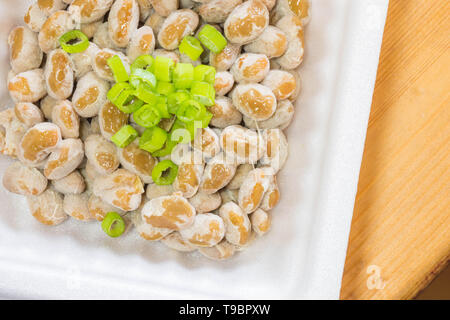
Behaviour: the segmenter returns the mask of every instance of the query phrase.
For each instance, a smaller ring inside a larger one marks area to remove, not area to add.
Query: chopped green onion
[[[162,149],[156,151],[152,153],[152,156],[155,157],[164,157],[170,155],[178,143],[171,141],[168,139]]]
[[[194,61],[198,59],[200,57],[204,50],[201,45],[200,41],[194,37],[190,36],[185,36],[179,45],[179,49],[180,53],[185,54],[192,60]]]
[[[111,141],[115,144],[120,148],[124,148],[134,141],[138,136],[138,132],[130,125],[125,125],[127,126],[124,126],[117,132],[112,136]]]
[[[171,118],[171,115],[168,110],[167,97],[163,96],[159,96],[158,95],[156,104],[155,106],[159,111],[162,118],[166,118],[167,119]]]
[[[112,100],[112,103],[120,110],[125,113],[129,114],[134,112],[141,108],[144,104],[144,102],[136,97],[135,94],[135,90],[131,90],[127,89],[122,91],[118,97],[114,100]]]
[[[166,96],[167,96],[172,93],[175,92],[175,87],[173,83],[163,81],[159,81],[157,84],[156,88],[156,92],[161,95]]]
[[[160,111],[153,105],[147,104],[142,107],[133,113],[133,118],[136,123],[141,126],[145,128],[150,128],[156,126],[161,120],[161,116]]]
[[[214,67],[205,65],[198,65],[194,70],[194,80],[197,81],[203,82],[207,82],[214,85],[215,81],[216,71]]]
[[[107,94],[107,98],[112,102],[113,102],[118,99],[118,98],[123,91],[128,90],[133,90],[133,88],[127,83],[116,83],[108,92]]]
[[[126,225],[124,219],[116,212],[110,212],[108,213],[107,213],[101,225],[104,232],[109,236],[114,238],[118,237],[124,233]]]
[[[156,79],[160,81],[171,82],[172,80],[172,74],[175,63],[173,60],[167,57],[159,56],[158,55],[155,59],[154,64],[154,73],[156,77]]]
[[[197,115],[195,119],[193,121],[183,122],[182,123],[181,119],[177,119],[178,123],[176,122],[177,126],[180,127],[184,128],[188,131],[190,140],[194,140],[199,131],[198,129],[204,128],[208,127],[209,123],[213,116],[212,112],[207,111],[205,107],[202,104],[202,110],[199,115]],[[178,143],[188,143],[189,139],[187,140],[182,140],[186,142],[184,142],[178,141]]]
[[[214,53],[219,53],[226,47],[227,43],[227,41],[225,37],[216,29],[212,26],[208,24],[207,24],[203,26],[198,35],[198,37],[201,43],[207,48]]]
[[[189,134],[192,142],[194,140],[199,131],[199,129],[203,128],[204,123],[200,120],[196,120],[185,124],[186,128],[189,132]]]
[[[176,164],[169,160],[165,160],[160,162],[153,168],[152,174],[152,178],[156,185],[171,185],[175,180],[178,174],[178,167]]]
[[[206,111],[205,112],[198,120],[202,121],[202,128],[207,128],[213,116],[212,112]]]
[[[141,82],[137,87],[135,91],[135,96],[146,103],[147,104],[156,104],[158,97],[158,95],[152,91],[150,86],[148,84]]]
[[[159,127],[155,126],[145,130],[139,141],[139,148],[152,153],[158,150],[162,149],[167,140],[168,136],[167,132]]]
[[[173,81],[177,89],[186,89],[190,88],[192,83],[194,80],[194,68],[192,64],[184,63],[178,63],[175,68],[173,75]]]
[[[72,30],[64,34],[59,38],[59,42],[63,50],[67,52],[68,53],[78,53],[83,52],[90,46],[88,37],[81,31],[79,30]]]
[[[166,142],[164,146],[161,150],[156,151],[152,153],[152,156],[157,157],[163,157],[167,156],[171,154],[173,149],[181,142],[185,141],[186,140],[183,136],[183,135],[178,134],[178,129],[185,129],[187,125],[178,119],[176,119],[171,128]]]
[[[131,71],[135,70],[136,69],[144,69],[150,71],[151,71],[152,68],[154,63],[154,58],[150,55],[141,55],[132,63],[131,67]]]
[[[170,136],[171,139],[178,144],[187,144],[192,140],[192,135],[190,131],[187,126],[185,128],[181,128],[174,130]]]
[[[182,102],[183,102],[191,98],[189,91],[185,90],[181,90],[176,92],[169,95],[168,98],[168,109],[169,113],[174,114],[176,114],[177,111]]]
[[[180,119],[176,119],[173,125],[169,134],[170,134],[170,140],[176,142],[177,144],[182,142],[186,139],[180,139],[181,135],[175,136],[174,133],[176,131],[179,129],[185,129],[186,127],[186,123],[182,122]]]
[[[157,84],[157,81],[155,75],[149,71],[142,69],[134,69],[131,74],[130,77],[130,83],[133,87],[137,88],[138,87],[140,83],[144,83],[151,87],[151,89],[155,89]]]
[[[107,60],[107,63],[113,73],[115,81],[118,83],[122,82],[126,82],[129,80],[129,76],[127,71],[122,61],[118,55],[115,55]]]
[[[184,128],[185,128],[185,124],[178,119],[176,119],[172,126],[172,127],[169,133],[168,138],[163,148],[159,150],[152,153],[152,156],[157,157],[164,157],[171,154],[176,145],[181,142],[179,138],[174,137],[174,133],[177,129]]]
[[[190,99],[183,102],[178,109],[176,114],[178,119],[186,123],[191,122],[199,118],[205,110],[205,107],[200,103],[199,102],[192,99]]]
[[[193,99],[197,101],[206,106],[213,106],[215,102],[215,90],[212,84],[205,82],[194,81],[191,88],[191,92]]]

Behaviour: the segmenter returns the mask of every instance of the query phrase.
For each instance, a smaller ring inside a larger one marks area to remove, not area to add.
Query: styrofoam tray
[[[159,244],[150,243],[140,239],[133,233],[117,240],[107,238],[101,231],[98,223],[87,224],[71,220],[57,227],[46,227],[34,220],[28,212],[24,198],[13,195],[0,188],[0,296],[6,298],[156,298],[194,299],[211,298],[261,299],[314,298],[331,299],[338,298],[366,130],[388,2],[387,0],[313,0],[312,21],[306,31],[306,58],[300,70],[303,80],[303,91],[297,105],[295,120],[288,132],[290,157],[279,178],[282,200],[273,213],[273,228],[268,235],[258,240],[245,251],[226,262],[214,262],[197,255],[187,255],[171,251]],[[21,22],[21,17],[30,1],[0,0],[1,74],[4,80],[9,69],[5,42],[11,26]],[[0,160],[0,172],[4,172],[10,161],[2,156]],[[8,94],[2,84],[0,96],[4,102]]]

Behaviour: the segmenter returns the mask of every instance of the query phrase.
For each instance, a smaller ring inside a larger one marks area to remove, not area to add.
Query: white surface
[[[150,243],[137,238],[134,233],[119,240],[108,239],[101,231],[98,223],[85,224],[71,220],[58,227],[42,226],[29,215],[23,198],[0,190],[0,296],[14,298],[190,298],[284,299],[288,298],[323,299],[338,299],[357,183],[388,1],[384,0],[313,0],[313,18],[306,32],[306,58],[301,69],[304,89],[298,104],[294,122],[288,131],[290,158],[279,179],[282,198],[280,205],[273,211],[273,229],[268,235],[252,244],[248,249],[227,262],[213,262],[196,255],[187,255],[170,251],[161,245]],[[3,8],[8,3],[7,13],[2,7],[2,28],[10,28],[12,17],[21,12],[17,7],[17,1],[0,0]],[[0,173],[7,166],[8,160],[0,158]],[[2,44],[6,36],[2,30]],[[8,72],[5,65],[1,73]]]

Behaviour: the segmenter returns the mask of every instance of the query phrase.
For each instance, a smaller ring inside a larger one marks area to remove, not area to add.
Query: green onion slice
[[[154,58],[150,55],[141,55],[132,63],[131,67],[131,71],[135,70],[136,69],[144,69],[150,71],[151,71],[152,68],[154,63]]]
[[[205,82],[194,81],[191,88],[191,94],[194,100],[195,100],[206,106],[213,106],[215,102],[215,90],[212,84]]]
[[[199,132],[199,128],[200,130],[203,126],[203,122],[200,120],[196,120],[185,124],[190,136],[192,142],[194,140],[196,136]]]
[[[186,129],[186,123],[182,122],[180,119],[176,119],[170,131],[170,140],[176,142],[177,144],[180,143],[184,142],[186,139],[181,136],[183,135],[174,135],[174,132],[178,130],[179,129]]]
[[[158,96],[160,97],[157,97],[156,107],[159,111],[162,118],[164,118],[168,119],[172,117],[168,110],[167,97],[163,96]]]
[[[68,53],[78,53],[83,52],[90,46],[88,37],[81,31],[79,30],[72,30],[64,34],[59,38],[59,42],[63,50],[67,52]]]
[[[118,237],[124,233],[126,225],[124,219],[116,212],[110,212],[108,213],[107,213],[101,225],[104,232],[109,236],[114,238]]]
[[[175,68],[173,74],[173,81],[175,85],[175,88],[180,89],[187,89],[191,87],[192,83],[194,80],[194,68],[192,64],[184,63],[178,63]]]
[[[169,133],[168,138],[163,148],[152,153],[152,156],[157,157],[164,157],[170,155],[177,144],[184,140],[179,138],[177,140],[173,133],[178,129],[185,128],[185,124],[178,119],[176,119]]]
[[[198,65],[194,70],[194,79],[195,81],[206,82],[212,84],[216,83],[215,82],[216,71],[214,67],[206,65]]]
[[[171,185],[175,180],[178,174],[178,167],[176,164],[169,160],[165,160],[160,162],[153,168],[152,174],[152,178],[156,185]]]
[[[192,60],[194,61],[198,59],[200,57],[204,50],[201,45],[200,41],[194,37],[190,36],[185,36],[179,45],[179,49],[180,53],[185,54]]]
[[[195,120],[188,122],[183,122],[179,119],[176,120],[180,123],[176,123],[179,129],[181,127],[185,129],[188,135],[181,140],[179,139],[180,135],[180,131],[175,130],[172,134],[171,139],[177,141],[177,143],[188,143],[189,141],[193,141],[201,128],[206,128],[209,124],[210,120],[212,119],[213,115],[212,113],[208,111],[203,106],[203,111]]]
[[[156,151],[152,153],[152,156],[157,157],[164,157],[170,155],[178,143],[171,141],[168,139],[162,149]]]
[[[117,132],[111,137],[111,141],[115,144],[120,148],[124,148],[134,141],[138,136],[138,132],[130,125],[125,125],[127,126],[124,126]]]
[[[135,91],[135,96],[146,103],[147,104],[152,104],[152,105],[157,103],[158,95],[152,91],[150,86],[148,84],[141,82],[137,87]]]
[[[176,114],[177,111],[182,102],[183,102],[191,98],[190,92],[186,90],[181,90],[171,94],[167,97],[168,106],[168,110],[170,114]]]
[[[167,140],[168,136],[167,132],[160,127],[154,126],[154,127],[146,129],[140,139],[139,144],[139,148],[152,153],[158,150],[162,149]]]
[[[157,84],[156,88],[156,92],[161,95],[166,96],[167,96],[172,93],[175,92],[175,87],[173,83],[163,81],[159,81]]]
[[[192,138],[192,134],[188,127],[186,126],[185,128],[181,128],[174,130],[170,136],[171,139],[178,144],[186,144],[190,143],[193,139]]]
[[[148,85],[151,89],[155,89],[156,88],[157,82],[155,75],[149,71],[142,69],[137,68],[139,69],[135,69],[131,72],[130,79],[130,83],[133,87],[137,88],[138,87],[140,83],[144,83]]]
[[[176,115],[179,120],[186,123],[191,122],[199,118],[205,111],[205,107],[200,103],[199,102],[192,99],[190,99],[183,102],[178,109]]]
[[[226,47],[227,43],[227,41],[225,37],[216,29],[212,26],[208,24],[207,24],[203,26],[198,35],[198,37],[201,43],[207,48],[214,53],[219,53]]]
[[[136,123],[142,127],[146,128],[150,128],[156,126],[161,120],[161,116],[160,111],[153,105],[147,104],[142,107],[133,113],[133,119]]]
[[[200,120],[202,123],[202,128],[206,128],[208,127],[211,120],[213,116],[214,115],[210,112],[206,110],[204,114],[197,120]]]
[[[135,94],[135,90],[134,90],[127,89],[122,91],[118,97],[114,100],[112,100],[112,103],[120,110],[125,113],[129,114],[134,112],[140,109],[144,104],[144,102],[136,97]]]
[[[108,91],[107,96],[107,98],[112,102],[113,102],[118,99],[118,98],[123,91],[128,90],[130,91],[134,89],[127,83],[117,83]]]
[[[115,55],[107,60],[107,63],[111,70],[112,70],[115,82],[119,83],[123,82],[127,82],[129,80],[129,76],[127,71],[122,61],[118,55]]]
[[[155,59],[154,64],[154,73],[156,77],[157,80],[160,81],[171,82],[172,80],[172,74],[175,63],[173,60],[167,57],[159,56],[158,55]]]

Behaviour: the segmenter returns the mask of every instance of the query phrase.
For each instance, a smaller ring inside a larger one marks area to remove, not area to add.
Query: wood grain
[[[374,96],[354,213],[341,293],[341,299],[407,299],[415,297],[449,261],[450,253],[450,55],[450,0],[391,0],[390,2]]]

